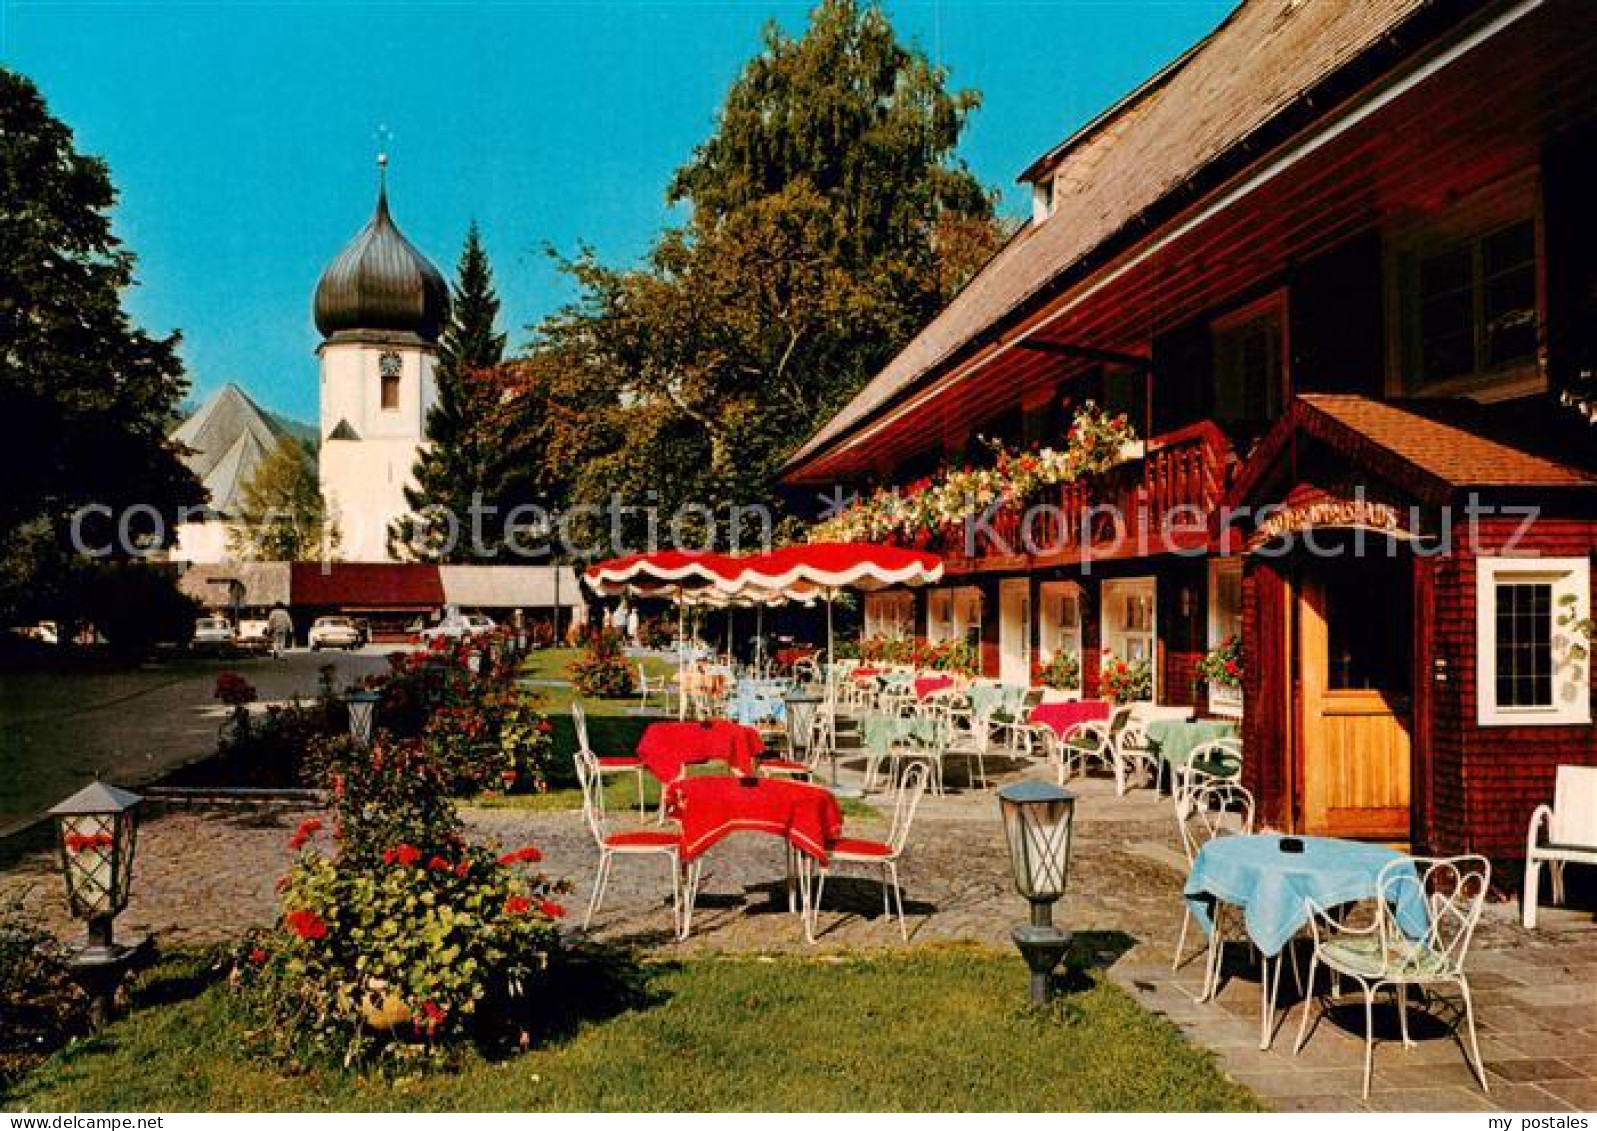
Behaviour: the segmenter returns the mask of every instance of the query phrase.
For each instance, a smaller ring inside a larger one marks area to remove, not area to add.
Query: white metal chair
[[[1367,1099],[1372,1075],[1374,1045],[1373,1008],[1376,995],[1384,987],[1395,991],[1401,1036],[1405,1047],[1412,1047],[1407,1020],[1408,988],[1456,984],[1460,991],[1468,1040],[1467,1055],[1484,1091],[1489,1090],[1476,1035],[1472,1001],[1464,966],[1473,933],[1480,919],[1490,885],[1491,867],[1485,857],[1471,855],[1448,858],[1409,857],[1391,861],[1380,873],[1373,916],[1368,924],[1352,926],[1311,903],[1310,924],[1314,945],[1307,985],[1312,989],[1319,964],[1358,983],[1363,991],[1366,1041],[1363,1092]],[[1429,925],[1421,939],[1408,936],[1399,922],[1399,909],[1418,900],[1428,914]],[[1301,1050],[1309,1032],[1310,1002],[1306,1000],[1293,1055]]]
[[[1522,912],[1523,925],[1528,929],[1536,928],[1541,865],[1545,862],[1551,875],[1553,904],[1564,903],[1564,868],[1567,863],[1597,865],[1597,767],[1558,766],[1553,806],[1541,805],[1533,813],[1528,830]]]
[[[819,870],[812,914],[818,916],[827,875],[839,864],[852,864],[881,868],[884,915],[891,916],[896,908],[902,939],[907,942],[907,930],[898,865],[903,856],[916,812],[928,786],[929,772],[925,764],[912,764],[905,769],[896,794],[891,825],[885,841],[842,837],[830,847],[830,865]]]
[[[1131,722],[1131,705],[1120,705],[1113,708],[1107,720],[1090,720],[1077,723],[1062,737],[1059,749],[1059,778],[1061,786],[1067,779],[1067,772],[1085,772],[1088,761],[1096,761],[1099,766],[1117,774],[1119,741],[1122,733]]]
[[[606,776],[630,774],[634,776],[640,817],[646,814],[644,791],[645,782],[643,762],[635,755],[599,755],[594,752],[590,744],[586,722],[585,709],[580,699],[574,699],[570,707],[578,745],[578,754],[585,753],[592,757],[601,780]]]
[[[661,856],[667,859],[670,867],[674,930],[680,934],[683,913],[680,866],[681,834],[675,830],[641,829],[611,832],[606,819],[602,781],[598,761],[590,751],[582,750],[575,755],[576,770],[583,794],[584,817],[600,851],[600,857],[592,894],[583,922],[585,930],[602,903],[614,858],[619,855],[638,856]]]
[[[659,699],[664,705],[669,706],[668,686],[669,682],[665,676],[650,677],[643,662],[639,661],[637,665],[639,700],[639,710],[647,710],[651,696]]]
[[[1184,764],[1176,768],[1172,776],[1171,793],[1176,810],[1178,824],[1181,820],[1187,796],[1200,786],[1215,781],[1236,780],[1240,772],[1242,756],[1241,738],[1223,737],[1202,743],[1194,748]],[[1216,767],[1236,767],[1232,772],[1220,773],[1215,772]]]
[[[1178,830],[1189,870],[1203,846],[1217,837],[1228,835],[1252,835],[1256,805],[1252,794],[1238,783],[1223,778],[1201,784],[1176,807]],[[1213,990],[1220,966],[1219,957],[1223,945],[1222,922],[1224,905],[1217,900],[1213,906],[1210,960],[1206,963],[1204,988],[1200,998],[1206,998]],[[1172,972],[1179,970],[1193,915],[1183,899],[1185,912],[1172,963]]]
[[[1129,781],[1134,773],[1149,783],[1157,784],[1160,770],[1160,761],[1147,736],[1144,723],[1132,717],[1120,730],[1114,741],[1114,770],[1117,796],[1124,796],[1130,787]]]

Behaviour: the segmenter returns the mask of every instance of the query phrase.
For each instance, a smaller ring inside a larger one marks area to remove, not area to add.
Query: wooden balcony
[[[925,547],[942,554],[951,573],[1071,564],[1084,558],[1125,558],[1199,549],[1210,542],[1211,518],[1222,502],[1237,462],[1227,439],[1213,422],[1202,421],[1148,441],[1142,453],[1103,474],[1059,487],[1053,496],[1034,499],[1021,508],[1003,508],[988,521],[952,524],[925,541]]]

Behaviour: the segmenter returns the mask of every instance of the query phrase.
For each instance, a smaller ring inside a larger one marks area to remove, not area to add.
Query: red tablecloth
[[[873,679],[879,674],[878,669],[871,667],[857,667],[851,673],[851,678],[857,680]]]
[[[842,834],[843,818],[838,802],[830,791],[810,784],[770,778],[750,779],[716,776],[683,779],[667,787],[667,811],[682,825],[682,859],[689,862],[734,832],[751,831],[781,837],[798,850],[826,865],[829,860],[829,847]]]
[[[1109,717],[1109,703],[1102,700],[1080,700],[1040,704],[1034,707],[1030,715],[1030,722],[1049,725],[1062,737],[1079,722],[1105,720]]]
[[[671,782],[681,777],[685,766],[720,760],[746,776],[754,773],[756,757],[764,752],[763,742],[757,730],[725,719],[716,719],[707,724],[696,721],[670,721],[653,723],[644,731],[637,748],[637,754],[648,770],[661,782]]]
[[[915,694],[918,699],[923,699],[937,692],[956,685],[952,676],[932,676],[915,679],[913,686]]]

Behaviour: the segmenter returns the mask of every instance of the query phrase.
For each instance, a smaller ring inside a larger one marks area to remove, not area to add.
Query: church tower
[[[399,231],[390,217],[384,174],[372,220],[328,266],[315,289],[314,320],[323,340],[317,351],[320,361],[320,485],[338,525],[340,541],[336,557],[348,561],[390,561],[386,531],[393,520],[408,512],[403,491],[414,484],[413,470],[436,394],[435,367],[438,337],[448,317],[450,291],[442,275]]]

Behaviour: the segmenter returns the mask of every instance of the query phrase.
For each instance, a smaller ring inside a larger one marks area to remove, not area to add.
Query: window
[[[1535,237],[1534,222],[1523,220],[1458,242],[1417,258],[1415,300],[1418,309],[1412,371],[1419,385],[1427,385],[1534,361],[1538,337]]]
[[[1157,666],[1154,662],[1156,645],[1155,582],[1153,578],[1105,581],[1102,591],[1103,648],[1126,661],[1147,661],[1154,666],[1157,678]]]
[[[380,380],[381,400],[381,408],[386,411],[397,411],[399,407],[400,393],[400,375],[396,373],[383,373]]]
[[[1208,622],[1208,644],[1212,648],[1235,636],[1240,638],[1242,631],[1242,561],[1238,558],[1216,558],[1210,561],[1209,578]]]
[[[1395,355],[1398,391],[1472,396],[1485,401],[1533,393],[1545,384],[1538,365],[1540,338],[1540,269],[1535,184],[1522,177],[1481,193],[1394,240],[1393,278],[1399,338]]]
[[[953,590],[953,636],[964,640],[976,648],[980,647],[982,628],[982,595],[979,588],[968,587]]]
[[[906,639],[913,636],[914,622],[914,595],[906,591],[867,594],[864,602],[865,636],[870,637],[884,637],[894,639]]]
[[[1590,615],[1590,562],[1583,558],[1481,558],[1477,564],[1478,716],[1482,725],[1583,725],[1590,722],[1588,644],[1579,627]]]
[[[1261,432],[1282,413],[1286,386],[1286,305],[1283,291],[1217,320],[1212,326],[1215,388],[1214,418],[1231,433],[1249,437]]]
[[[929,642],[938,643],[953,637],[952,590],[940,589],[928,593],[928,615],[927,638]]]
[[[1045,663],[1058,654],[1075,655],[1079,660],[1081,649],[1080,588],[1073,582],[1047,582],[1040,586],[1040,602],[1039,637],[1040,659]]]

